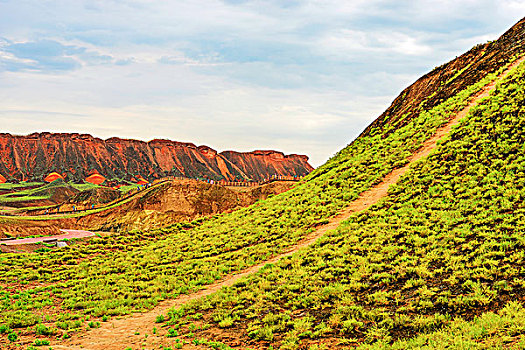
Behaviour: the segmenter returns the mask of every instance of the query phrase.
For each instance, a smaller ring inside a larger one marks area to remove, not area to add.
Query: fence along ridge
[[[195,180],[208,183],[213,184],[224,186],[237,187],[254,187],[266,184],[277,181],[300,181],[304,176],[278,175],[273,175],[261,181],[247,181],[244,179],[241,181],[228,181],[223,179],[221,180],[216,180],[204,178],[192,177],[171,176],[165,177],[165,179],[180,180]]]

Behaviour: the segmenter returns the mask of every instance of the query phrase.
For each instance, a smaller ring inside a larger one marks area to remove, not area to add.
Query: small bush
[[[35,334],[40,335],[52,335],[56,333],[56,330],[52,328],[46,326],[42,324],[38,324],[35,328]]]
[[[33,345],[36,346],[41,346],[50,345],[50,341],[48,340],[40,340],[38,339],[34,341]]]
[[[14,332],[12,332],[8,334],[8,340],[11,342],[13,342],[17,341],[18,337],[18,335]]]
[[[39,317],[33,314],[23,311],[19,310],[11,313],[6,313],[5,318],[6,324],[10,329],[17,328],[23,328],[35,325],[40,321]]]
[[[99,328],[100,326],[100,322],[97,322],[91,321],[88,323],[88,327],[91,328]]]
[[[175,329],[171,328],[168,331],[167,337],[177,337],[179,335],[177,331]]]

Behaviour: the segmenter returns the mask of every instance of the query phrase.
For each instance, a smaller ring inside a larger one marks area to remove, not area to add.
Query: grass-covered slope
[[[164,231],[115,236],[95,241],[87,245],[70,247],[59,252],[27,256],[8,256],[1,258],[0,277],[5,302],[0,305],[3,321],[11,327],[24,325],[12,320],[27,318],[30,326],[42,320],[41,313],[46,312],[50,321],[59,320],[58,315],[71,310],[96,316],[119,314],[146,307],[152,307],[158,300],[194,290],[227,274],[265,260],[300,240],[317,224],[324,222],[393,169],[406,163],[406,159],[453,114],[462,108],[475,93],[495,78],[492,74],[430,111],[421,114],[406,126],[392,131],[385,139],[378,134],[359,139],[310,176],[307,181],[287,192],[242,210],[205,221],[188,230],[180,225]]]
[[[59,179],[51,183],[22,190],[0,195],[0,205],[12,205],[25,202],[32,203],[45,200],[54,201],[64,201],[69,197],[79,192],[72,186]],[[6,188],[15,189],[17,185],[11,184],[2,184],[0,188]]]
[[[173,313],[171,323],[180,326],[179,333],[190,332],[203,336],[211,333],[191,331],[188,325],[195,322],[218,328],[254,347],[272,344],[275,348],[288,349],[304,348],[305,344],[323,343],[329,348],[346,345],[375,344],[373,348],[380,348],[393,342],[398,349],[428,345],[453,346],[463,342],[471,348],[485,344],[492,346],[507,344],[524,346],[525,313],[521,305],[525,290],[525,69],[524,64],[496,88],[495,93],[474,109],[429,157],[417,163],[389,192],[389,196],[369,210],[354,216],[333,232],[323,237],[312,247],[228,288]],[[488,311],[497,312],[509,305],[500,315],[482,315]]]
[[[287,192],[260,202],[248,208],[188,225],[180,225],[157,231],[128,233],[94,240],[86,245],[74,245],[57,252],[18,256],[6,255],[0,257],[0,321],[7,335],[15,330],[31,336],[41,328],[38,324],[45,324],[49,332],[61,334],[87,324],[86,317],[101,319],[105,316],[123,314],[144,308],[151,308],[160,300],[195,290],[225,275],[263,261],[283,251],[303,238],[319,224],[324,222],[345,207],[361,193],[380,181],[390,171],[405,164],[409,156],[443,124],[471,100],[473,96],[505,69],[505,63],[517,57],[513,56],[483,76],[449,98],[430,108],[422,106],[419,113],[407,119],[404,126],[373,127],[370,133],[358,139],[306,178],[304,182]],[[328,248],[338,249],[337,244],[352,249],[355,240],[342,231],[339,235],[330,236],[325,240],[331,240]],[[318,278],[316,260],[306,263],[291,278]],[[366,236],[356,241],[364,259],[368,259],[367,246],[361,245]],[[344,273],[351,263],[342,260],[340,268]],[[386,249],[385,240],[375,242],[377,248]],[[377,254],[371,261],[380,265],[382,255]],[[249,333],[258,334],[259,324],[254,324]],[[296,281],[299,289],[289,288],[288,292],[302,291],[300,281]],[[363,336],[365,331],[360,328],[351,337]],[[287,285],[296,285],[288,281],[282,281]],[[0,335],[0,342],[8,338]],[[290,300],[294,300],[294,294],[289,294]],[[284,301],[280,308],[288,307]],[[305,326],[305,333],[312,327]],[[219,310],[225,305],[217,304]],[[312,288],[318,285],[313,280]],[[246,304],[247,310],[253,307]],[[322,279],[333,278],[328,275]]]

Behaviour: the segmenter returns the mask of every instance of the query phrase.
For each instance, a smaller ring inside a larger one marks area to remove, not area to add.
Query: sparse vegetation
[[[18,187],[28,187],[27,189],[0,195],[0,203],[29,202],[35,202],[51,198],[56,191],[62,189],[66,191],[71,191],[72,187],[60,180],[58,180],[51,183],[43,185],[36,183],[12,184],[0,184],[0,189],[3,188],[14,189]]]

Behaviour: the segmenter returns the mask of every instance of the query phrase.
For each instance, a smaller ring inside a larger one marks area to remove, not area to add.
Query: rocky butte
[[[96,172],[109,179],[128,179],[134,176],[142,176],[151,179],[167,176],[196,177],[204,177],[216,180],[224,179],[229,181],[242,180],[261,181],[273,175],[290,176],[304,176],[314,169],[308,162],[308,156],[294,154],[288,155],[275,151],[263,151],[243,152],[227,151],[219,153],[209,147],[174,141],[157,139],[147,142],[129,139],[112,138],[105,140],[86,134],[70,133],[54,133],[44,132],[22,136],[0,133],[0,173],[7,178],[19,180],[41,180],[53,171],[66,176],[67,181],[81,181]]]

